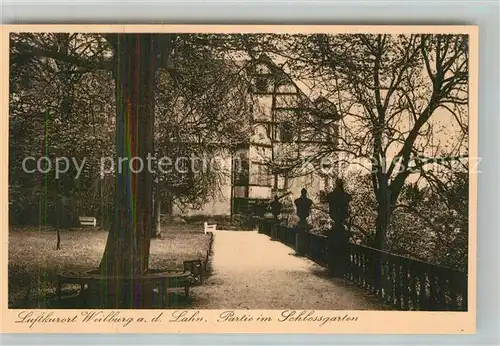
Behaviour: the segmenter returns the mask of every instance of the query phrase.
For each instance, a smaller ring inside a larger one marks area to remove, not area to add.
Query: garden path
[[[327,270],[307,258],[297,257],[292,249],[277,241],[271,241],[269,237],[254,231],[215,231],[214,236],[212,264],[211,262],[212,274],[203,285],[193,288],[194,308],[207,309],[303,309],[312,310],[316,309],[341,310],[387,310],[388,308],[369,295],[366,291],[342,279],[333,279],[328,277]]]

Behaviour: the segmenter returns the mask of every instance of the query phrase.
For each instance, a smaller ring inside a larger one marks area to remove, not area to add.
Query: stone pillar
[[[336,223],[333,228],[330,232],[328,238],[328,265],[329,271],[331,276],[338,277],[342,277],[346,271],[348,263],[348,248],[347,250],[348,243],[348,239],[347,232],[344,226],[340,223]]]
[[[278,238],[278,230],[279,222],[277,218],[275,218],[273,224],[272,223],[271,233],[270,235],[272,240],[277,240]]]
[[[343,276],[346,271],[348,264],[348,246],[349,236],[345,226],[345,224],[349,217],[349,204],[352,200],[351,195],[344,190],[344,185],[342,179],[337,179],[335,189],[326,196],[329,206],[329,214],[334,224],[328,238],[328,263],[330,274],[334,276]]]
[[[283,207],[281,202],[279,202],[279,199],[277,195],[276,195],[270,205],[271,207],[271,212],[273,215],[273,222],[270,236],[272,240],[277,240],[278,236],[278,227],[280,223],[279,216],[281,214],[282,208]]]
[[[308,238],[308,228],[307,223],[299,223],[296,227],[295,245],[295,249],[298,256],[305,256],[307,252],[309,236]]]
[[[301,197],[297,198],[294,202],[296,206],[297,215],[300,220],[296,228],[296,233],[295,246],[297,255],[302,256],[306,254],[307,252],[309,238],[307,233],[309,229],[307,221],[311,211],[311,207],[313,203],[307,196],[307,190],[303,188],[301,191]]]
[[[330,276],[334,276],[335,277],[337,273],[336,262],[336,242],[335,235],[336,235],[332,226],[328,234],[327,255],[328,256],[327,261],[328,268]]]

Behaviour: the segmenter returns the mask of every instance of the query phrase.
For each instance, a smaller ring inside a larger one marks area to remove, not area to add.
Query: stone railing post
[[[347,232],[342,224],[337,224],[330,232],[328,236],[328,266],[330,275],[336,277],[340,277],[344,275],[347,269],[348,265],[348,255],[349,257],[348,246],[349,238]]]
[[[330,274],[333,276],[342,276],[346,273],[348,266],[348,262],[349,252],[348,248],[349,236],[345,226],[345,224],[349,217],[349,204],[352,200],[351,195],[344,190],[344,184],[341,179],[337,179],[335,189],[326,196],[329,206],[329,214],[334,224],[328,236],[328,263]]]
[[[278,238],[278,234],[279,220],[276,218],[274,218],[272,223],[270,236],[272,240],[277,240]]]
[[[299,223],[296,227],[295,249],[298,256],[305,256],[307,252],[308,246],[308,229],[307,224],[301,224]]]

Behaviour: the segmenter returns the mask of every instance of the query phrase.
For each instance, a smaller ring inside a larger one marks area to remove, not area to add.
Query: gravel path
[[[331,279],[326,276],[326,270],[308,259],[294,256],[294,250],[276,241],[272,241],[266,236],[255,231],[216,231],[214,235],[212,266],[212,274],[202,286],[193,288],[194,308],[207,309],[278,309],[379,310],[389,309],[365,291],[342,279]]]

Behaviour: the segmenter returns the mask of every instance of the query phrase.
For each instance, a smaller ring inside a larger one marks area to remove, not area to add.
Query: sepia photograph
[[[471,176],[477,174],[478,157],[472,152],[469,125],[475,115],[470,103],[470,49],[469,32],[393,31],[288,32],[284,31],[234,32],[189,31],[169,32],[142,31],[91,32],[83,30],[9,32],[8,85],[8,263],[8,309],[21,309],[17,320],[30,324],[35,318],[31,310],[100,309],[81,318],[114,320],[122,309],[174,309],[170,321],[196,321],[202,310],[219,310],[218,322],[239,322],[249,318],[265,321],[265,315],[246,317],[240,310],[279,310],[280,321],[323,321],[322,310],[339,311],[331,317],[345,322],[358,317],[341,311],[400,311],[469,312],[471,224]]]

